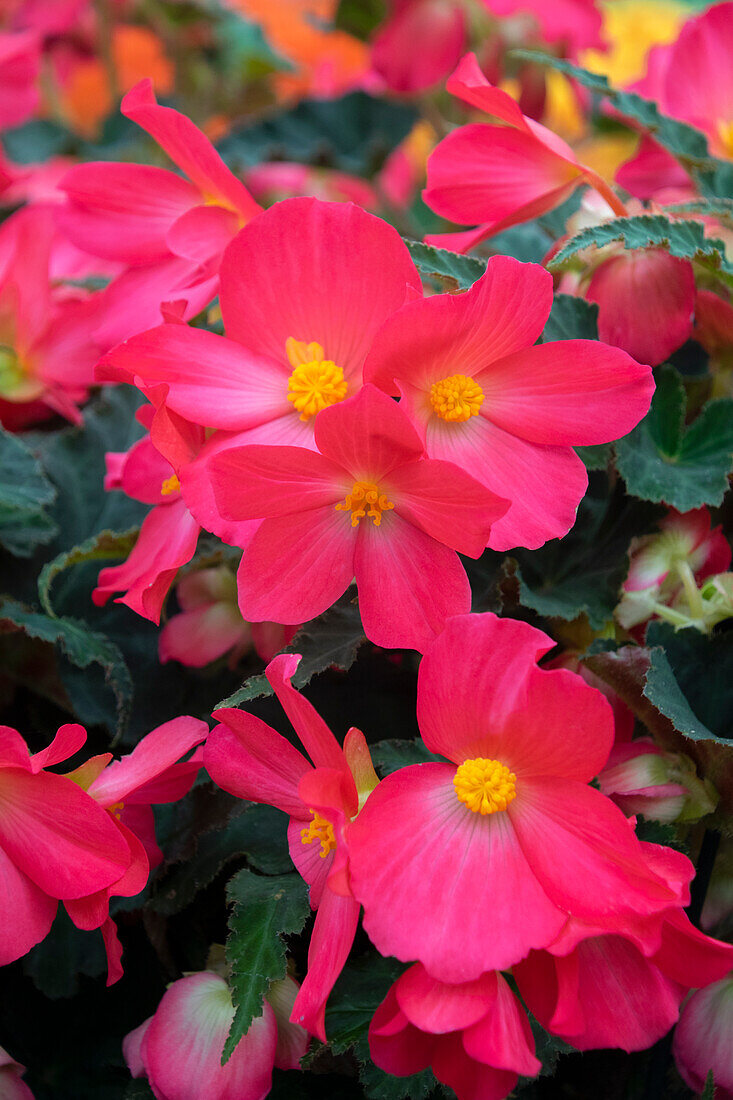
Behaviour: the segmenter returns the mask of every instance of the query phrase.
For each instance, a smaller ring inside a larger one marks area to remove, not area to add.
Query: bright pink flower
[[[4,1100],[34,1100],[33,1094],[30,1089],[21,1079],[25,1071],[25,1067],[15,1061],[4,1049],[0,1046],[0,1097]]]
[[[552,278],[542,267],[499,256],[490,259],[485,273],[466,293],[438,295],[408,303],[381,327],[365,365],[364,379],[401,398],[400,404],[425,443],[427,456],[455,463],[512,504],[508,512],[493,526],[488,545],[500,551],[519,545],[535,548],[569,531],[587,485],[587,472],[572,446],[607,441],[625,435],[648,411],[654,384],[650,369],[633,361],[623,352],[594,341],[563,341],[533,346],[541,335],[552,304]]]
[[[136,265],[168,259],[171,253],[198,264],[220,254],[239,228],[262,210],[241,182],[231,173],[204,134],[188,118],[177,111],[157,104],[150,80],[145,80],[129,91],[122,101],[122,113],[147,131],[188,178],[154,166],[112,162],[88,162],[71,169],[60,186],[68,196],[69,204],[64,221],[65,228],[75,245],[95,255]]]
[[[253,648],[262,660],[268,661],[292,639],[297,627],[272,623],[248,623],[243,619],[238,607],[236,578],[226,565],[189,573],[177,583],[176,592],[181,612],[170,617],[161,631],[159,642],[159,656],[162,663],[173,659],[189,667],[202,667],[230,652],[229,664],[232,668],[244,654]]]
[[[39,112],[40,102],[39,82],[41,55],[41,42],[39,36],[32,31],[0,33],[0,129],[20,125]]]
[[[634,741],[614,745],[606,765],[598,777],[600,790],[617,804],[627,816],[640,814],[651,820],[666,822],[678,821],[693,822],[712,812],[717,804],[717,793],[710,782],[697,776],[694,762],[685,754],[667,752],[660,748],[649,738],[641,738]]]
[[[618,1046],[627,1051],[645,1049],[664,1035],[677,1021],[681,1002],[690,988],[704,984],[727,972],[733,960],[733,947],[709,938],[693,927],[680,910],[664,924],[660,949],[644,953],[637,944],[621,935],[602,935],[582,939],[573,950],[534,951],[512,971],[526,1004],[542,1026],[580,1050]]]
[[[539,26],[539,36],[543,43],[564,45],[572,57],[579,50],[587,48],[603,48],[604,44],[601,35],[602,17],[595,0],[482,0],[484,6],[495,15],[504,17],[525,14],[531,15]]]
[[[244,551],[238,574],[240,608],[245,619],[304,622],[327,610],[356,577],[364,632],[377,646],[423,649],[441,629],[448,615],[470,609],[470,587],[456,551],[479,558],[493,523],[504,511],[507,503],[451,463],[424,458],[421,440],[398,405],[373,386],[365,386],[356,396],[318,414],[315,430],[316,452],[300,448],[255,446],[229,450],[209,463],[217,505],[225,518],[264,520]]]
[[[459,1100],[503,1100],[517,1084],[518,1075],[534,1077],[542,1068],[534,1053],[534,1042],[528,1020],[518,1000],[501,974],[493,971],[461,985],[449,985],[432,978],[418,962],[396,981],[375,1013],[369,1029],[370,1050],[373,1061],[384,1070],[397,1076],[406,1076],[431,1067],[438,1080],[452,1088]]]
[[[54,411],[77,423],[82,420],[76,405],[83,400],[94,379],[94,366],[103,348],[92,336],[99,309],[99,296],[65,291],[52,285],[50,265],[57,234],[53,211],[48,205],[23,208],[4,223],[0,232],[0,422],[10,429],[23,427]]]
[[[372,43],[371,54],[372,65],[391,91],[401,93],[412,93],[424,90],[445,79],[458,62],[466,46],[467,34],[466,14],[458,0],[390,0],[388,17],[380,27]]]
[[[674,1036],[673,1051],[678,1070],[685,1081],[695,1093],[702,1093],[710,1069],[713,1073],[716,1100],[733,1100],[733,975],[698,990],[684,1006]]]
[[[591,183],[622,215],[626,211],[604,182],[591,170],[579,164],[570,146],[545,127],[524,115],[513,97],[488,83],[474,54],[467,54],[447,82],[447,89],[468,104],[499,120],[500,125],[474,124],[458,128],[441,141],[428,160],[428,184],[423,196],[427,205],[437,213],[460,224],[484,223],[472,230],[455,234],[432,234],[425,238],[430,243],[464,251],[505,228],[535,218],[559,205],[580,185]]]
[[[359,905],[350,892],[348,873],[348,852],[343,833],[377,782],[363,734],[354,728],[347,733],[343,750],[313,706],[293,688],[290,682],[301,656],[284,654],[274,658],[265,672],[312,763],[271,727],[247,712],[224,708],[213,713],[222,723],[214,728],[205,746],[204,761],[208,773],[219,786],[240,798],[271,804],[290,816],[288,835],[291,858],[310,888],[310,906],[318,910],[309,949],[308,972],[294,1005],[291,1018],[325,1041],[325,1003],[350,951],[357,925]]]
[[[356,207],[304,198],[288,200],[269,209],[248,225],[228,248],[222,263],[220,300],[227,337],[180,325],[164,325],[131,339],[106,356],[98,372],[103,379],[134,379],[144,389],[164,383],[169,387],[164,401],[169,409],[203,426],[243,433],[239,442],[312,445],[317,412],[356,393],[362,384],[362,366],[378,326],[403,304],[408,290],[421,291],[420,279],[403,242],[390,225]]]
[[[611,706],[613,712],[615,736],[615,745],[631,741],[636,720],[633,712],[622,700],[618,694],[614,691],[599,677],[590,671],[580,659],[579,654],[573,651],[565,651],[558,656],[543,664],[544,669],[565,668],[581,676],[584,681],[594,688],[602,692]]]
[[[4,915],[0,931],[0,966],[15,960],[44,938],[49,931],[60,899],[68,901],[105,889],[125,876],[133,858],[131,849],[105,811],[69,778],[42,770],[69,757],[85,744],[86,734],[81,725],[60,726],[52,745],[31,757],[21,734],[7,726],[0,726],[0,908]]]
[[[660,874],[623,815],[608,799],[588,785],[607,760],[613,738],[612,712],[603,696],[567,670],[539,670],[535,661],[555,644],[549,637],[522,622],[484,614],[451,618],[422,660],[418,676],[417,717],[426,747],[451,763],[428,763],[401,769],[383,779],[348,832],[352,889],[364,908],[364,927],[379,951],[406,961],[418,959],[434,977],[447,982],[471,981],[485,971],[513,966],[533,948],[546,947],[558,937],[570,915],[615,929],[614,921],[650,917],[678,904],[693,869],[686,859],[674,852],[673,873]]]
[[[166,991],[154,1015],[125,1037],[123,1044],[124,1056],[133,1078],[146,1077],[159,1100],[264,1100],[270,1089],[278,1039],[278,1029],[274,1011],[267,1001],[225,1065],[221,1065],[222,1052],[234,1015],[231,996],[224,978],[212,972],[204,971],[188,975],[172,983]]]

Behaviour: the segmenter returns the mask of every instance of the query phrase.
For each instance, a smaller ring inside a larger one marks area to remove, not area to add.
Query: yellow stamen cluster
[[[336,510],[351,511],[351,526],[356,528],[362,518],[369,517],[378,528],[382,523],[382,512],[394,509],[394,504],[385,494],[380,492],[379,488],[375,483],[358,481],[354,484],[351,493],[347,494],[344,501],[335,505]]]
[[[719,119],[716,124],[716,131],[721,153],[729,159],[733,159],[733,120]]]
[[[167,496],[181,489],[181,484],[177,475],[173,474],[172,476],[164,480],[161,486],[161,494]]]
[[[294,409],[300,413],[300,419],[306,421],[328,406],[340,402],[346,397],[348,385],[344,377],[343,370],[331,360],[326,359],[323,347],[317,342],[306,343],[289,338],[286,342],[286,350],[289,361],[294,368],[288,380],[288,389],[287,400],[293,403]]]
[[[432,384],[430,391],[430,402],[435,413],[441,418],[450,422],[463,422],[478,414],[485,397],[481,387],[474,379],[462,374],[456,374]]]
[[[462,802],[473,812],[485,815],[506,809],[516,796],[516,776],[507,766],[496,760],[481,757],[467,760],[459,766],[453,780],[454,786],[458,799]]]
[[[320,815],[314,810],[310,808],[309,812],[313,815],[313,819],[308,827],[301,830],[301,842],[306,845],[310,845],[316,839],[321,845],[320,857],[324,858],[337,847],[332,823]]]
[[[123,801],[119,801],[109,806],[109,812],[119,821],[123,810],[125,805]]]

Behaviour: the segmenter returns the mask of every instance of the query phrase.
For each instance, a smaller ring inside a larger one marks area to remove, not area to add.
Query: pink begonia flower
[[[297,627],[271,623],[246,623],[238,609],[236,577],[225,565],[189,573],[176,584],[176,593],[181,612],[170,617],[161,631],[158,648],[161,664],[173,659],[189,667],[202,667],[228,653],[230,667],[234,667],[244,654],[254,648],[260,658],[267,662],[292,639]]]
[[[0,1046],[0,1099],[5,1100],[35,1100],[30,1088],[21,1080],[26,1068],[13,1059],[4,1049]]]
[[[715,1087],[715,1100],[733,1100],[733,975],[696,991],[684,1005],[674,1036],[673,1051],[676,1064],[682,1078],[697,1095],[703,1092],[709,1072],[712,1070]]]
[[[157,727],[145,736],[129,754],[116,761],[108,753],[92,758],[67,775],[104,809],[130,849],[132,860],[124,876],[110,886],[75,900],[66,901],[66,908],[76,926],[87,931],[102,927],[108,958],[108,986],[123,976],[120,961],[121,951],[114,923],[109,916],[110,897],[133,897],[145,889],[151,869],[163,860],[156,842],[152,805],[177,801],[187,793],[194,781],[202,763],[201,754],[195,754],[187,761],[179,763],[181,757],[205,740],[209,731],[206,723],[189,716],[182,716]]]
[[[642,815],[648,819],[663,822],[683,821],[693,822],[714,811],[718,800],[717,793],[709,780],[698,778],[693,760],[684,754],[666,752],[648,738],[641,738],[634,741],[614,745],[606,765],[598,775],[600,791],[613,800],[627,816]]]
[[[41,42],[38,34],[33,31],[21,31],[0,33],[0,130],[20,125],[37,114],[40,107],[40,84]]]
[[[376,1011],[369,1028],[370,1052],[374,1063],[395,1076],[409,1076],[430,1066],[438,1080],[452,1088],[459,1100],[504,1100],[517,1084],[518,1076],[534,1077],[542,1066],[534,1054],[534,1041],[528,1020],[518,1000],[501,974],[491,970],[470,983],[449,985],[432,978],[418,962],[406,971],[393,985]]]
[[[225,1065],[221,1064],[223,1048],[234,1017],[234,1008],[226,981],[216,973],[205,971],[187,975],[169,985],[155,1013],[123,1040],[123,1055],[133,1078],[146,1077],[158,1100],[264,1100],[271,1088],[278,1037],[278,1029],[274,1011],[267,1001]]]
[[[293,197],[313,197],[323,201],[338,202],[350,201],[368,210],[376,209],[380,203],[374,188],[368,181],[346,173],[293,162],[267,162],[255,166],[243,172],[246,185],[256,200],[266,206]]]
[[[238,574],[240,608],[245,619],[305,622],[329,608],[356,577],[362,621],[367,638],[385,648],[425,648],[442,628],[448,615],[470,610],[470,585],[455,550],[477,559],[482,553],[493,522],[506,511],[507,503],[450,462],[423,458],[423,445],[400,406],[374,387],[366,385],[355,397],[322,411],[316,419],[314,452],[303,448],[254,446],[229,450],[210,460],[209,468],[219,511],[230,519],[262,519],[261,525],[244,550]]]
[[[404,243],[392,226],[354,206],[303,198],[280,202],[252,221],[227,249],[221,267],[220,303],[227,337],[177,324],[162,325],[115,348],[101,362],[97,376],[106,380],[134,379],[143,390],[164,383],[168,388],[164,403],[173,412],[205,427],[241,432],[240,442],[286,444],[313,447],[313,433],[317,412],[356,393],[362,385],[362,365],[379,325],[404,303],[407,292],[421,293],[421,282]]]
[[[0,910],[4,914],[0,930],[0,966],[21,957],[47,935],[55,916],[58,900],[71,901],[110,887],[126,874],[134,858],[129,845],[106,812],[69,778],[43,770],[73,755],[86,741],[86,733],[80,725],[70,724],[60,727],[51,745],[32,757],[21,735],[12,728],[0,725]]]
[[[627,214],[625,208],[605,182],[595,172],[579,163],[569,145],[545,127],[523,114],[517,102],[507,93],[491,85],[483,74],[473,53],[464,57],[447,83],[447,90],[465,102],[499,120],[502,125],[472,124],[458,128],[441,141],[428,160],[428,181],[423,196],[428,206],[438,214],[460,224],[484,223],[474,229],[460,233],[427,235],[426,242],[463,252],[505,228],[535,218],[559,205],[580,185],[589,184],[601,193],[619,215]]]
[[[547,947],[557,938],[571,915],[615,931],[615,922],[654,916],[678,904],[695,869],[679,852],[664,859],[663,870],[640,843],[622,812],[588,783],[606,763],[613,739],[613,719],[606,699],[568,670],[539,670],[535,661],[555,644],[551,638],[524,623],[487,614],[451,618],[422,660],[418,676],[417,718],[426,747],[451,761],[404,767],[383,779],[348,832],[352,890],[364,907],[363,926],[379,951],[406,961],[418,959],[434,977],[447,982],[471,981],[487,970],[511,967],[533,948]]]
[[[546,669],[565,668],[581,676],[583,680],[591,686],[602,692],[611,706],[614,719],[615,745],[629,742],[633,734],[636,720],[633,712],[613,689],[584,665],[578,653],[573,651],[566,651],[555,658],[544,662],[542,667]]]
[[[629,1051],[646,1049],[664,1035],[678,1020],[680,1005],[689,989],[709,983],[727,972],[733,962],[733,946],[705,937],[680,910],[664,925],[661,946],[655,951],[644,954],[638,945],[622,935],[600,935],[582,939],[573,950],[534,951],[512,970],[523,999],[543,1027],[580,1050],[616,1047]]]
[[[308,953],[308,971],[292,1010],[291,1019],[325,1042],[325,1004],[351,948],[358,920],[359,905],[350,892],[348,873],[348,852],[344,837],[345,826],[356,816],[377,782],[363,733],[353,728],[347,733],[343,750],[313,706],[291,686],[291,679],[301,659],[299,655],[279,655],[272,660],[265,673],[312,763],[281,735],[253,715],[237,709],[221,708],[213,714],[222,723],[211,732],[204,751],[204,764],[214,783],[238,797],[275,806],[290,816],[288,839],[291,859],[310,888],[310,905],[317,913]]]
[[[614,613],[618,621],[627,630],[641,627],[651,619],[663,615],[682,591],[694,600],[699,582],[727,569],[731,562],[732,552],[720,525],[712,530],[709,510],[705,506],[685,513],[672,509],[659,523],[660,533],[633,538],[630,547],[630,568],[622,590],[622,598]]]
[[[587,473],[573,446],[604,442],[625,435],[642,419],[649,407],[654,387],[651,369],[635,362],[624,352],[595,341],[575,340],[536,345],[552,306],[552,278],[543,268],[498,255],[489,259],[486,272],[466,293],[437,295],[408,303],[381,327],[365,364],[364,377],[388,393],[401,395],[400,405],[424,441],[428,457],[453,462],[511,503],[508,513],[493,525],[488,545],[500,551],[519,545],[534,549],[569,530],[587,486]]]
[[[603,48],[602,27],[602,14],[595,0],[481,0],[485,7],[495,15],[503,17],[525,14],[531,16],[539,26],[539,36],[544,44],[559,44],[567,48],[572,57],[580,50],[587,48]]]
[[[164,260],[173,254],[198,264],[220,253],[241,226],[260,212],[261,208],[224,163],[206,136],[183,113],[157,104],[150,79],[142,81],[123,97],[121,113],[144,128],[188,178],[154,166],[115,162],[86,162],[71,169],[60,185],[69,199],[63,226],[73,242],[89,253],[135,265]]]
[[[466,47],[468,31],[466,14],[460,0],[390,0],[387,17],[378,29],[371,45],[371,60],[373,68],[392,92],[413,93],[425,90],[445,79],[456,65]]]
[[[0,231],[0,422],[9,429],[22,428],[55,412],[76,423],[82,422],[77,406],[85,397],[94,380],[94,365],[104,348],[93,338],[92,332],[99,313],[99,296],[78,291],[66,291],[51,284],[50,262],[57,232],[52,209],[47,204],[22,208],[4,223]]]

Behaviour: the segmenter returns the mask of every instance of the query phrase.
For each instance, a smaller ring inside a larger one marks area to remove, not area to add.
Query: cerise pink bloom
[[[543,268],[498,255],[489,260],[485,274],[464,294],[440,295],[409,302],[379,330],[364,368],[365,380],[401,397],[400,405],[423,440],[429,457],[455,463],[511,504],[508,512],[493,525],[488,544],[499,551],[520,545],[536,548],[548,539],[568,533],[587,485],[586,470],[572,446],[604,442],[625,435],[647,412],[654,386],[651,370],[635,362],[622,350],[589,340],[560,341],[537,345],[552,305],[552,278]]]
[[[290,681],[301,657],[282,654],[269,663],[266,674],[311,761],[304,756],[290,742],[252,714],[224,707],[213,714],[222,723],[214,728],[206,744],[204,761],[207,770],[217,785],[241,798],[273,805],[290,816],[288,836],[291,858],[310,888],[310,906],[318,910],[309,948],[308,972],[292,1010],[292,1019],[325,1041],[325,1003],[351,949],[360,907],[352,896],[348,878],[348,852],[344,839],[345,826],[357,813],[377,781],[363,736],[356,728],[348,731],[343,750],[311,704],[293,688]]]
[[[524,623],[486,614],[453,617],[425,654],[418,675],[417,718],[426,748],[448,760],[403,768],[384,778],[348,830],[352,891],[364,907],[364,927],[380,953],[422,962],[431,975],[445,982],[471,981],[487,970],[508,968],[534,948],[547,946],[557,938],[571,915],[614,928],[613,921],[652,916],[679,904],[693,865],[674,852],[674,875],[659,873],[620,810],[588,783],[606,762],[613,740],[613,715],[604,697],[568,670],[539,670],[535,661],[553,646],[552,639]]]
[[[390,0],[388,18],[382,24],[372,42],[371,53],[372,66],[392,92],[413,93],[426,89],[444,79],[456,65],[466,45],[467,33],[467,18],[462,6],[457,0]]]
[[[367,636],[379,646],[424,648],[441,629],[448,615],[468,610],[471,601],[468,580],[455,551],[480,557],[493,523],[506,509],[506,502],[449,462],[423,458],[423,445],[400,406],[374,387],[366,385],[356,396],[319,413],[315,427],[315,452],[303,448],[254,446],[230,450],[210,460],[210,470],[218,506],[223,516],[242,520],[260,518],[264,520],[245,549],[238,573],[240,608],[245,619],[304,622],[327,610],[356,577],[362,621]]]
[[[733,1100],[733,976],[729,976],[695,992],[685,1004],[674,1036],[673,1051],[678,1070],[685,1081],[695,1093],[703,1093],[710,1070],[713,1075],[716,1100]]]

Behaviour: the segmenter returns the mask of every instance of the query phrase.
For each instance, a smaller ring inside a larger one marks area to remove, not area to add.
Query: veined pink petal
[[[364,367],[365,382],[372,382],[388,393],[396,395],[400,392],[393,379],[406,382],[426,393],[434,383],[457,373],[473,376],[496,360],[531,346],[542,334],[552,303],[552,277],[539,265],[522,263],[510,257],[496,256],[489,259],[485,273],[466,293],[437,295],[409,303],[386,321],[377,334]]]
[[[333,768],[351,775],[342,750],[330,729],[311,703],[292,686],[291,680],[302,658],[296,654],[281,654],[272,659],[266,669],[266,676],[301,742],[316,768]]]
[[[315,443],[322,454],[358,480],[377,481],[399,465],[419,459],[423,453],[423,445],[408,419],[398,405],[373,385],[365,385],[355,397],[323,410],[318,415],[315,428]]]
[[[0,771],[0,844],[12,861],[42,890],[56,898],[78,898],[109,886],[123,875],[130,862],[130,850],[110,816],[71,780],[45,771],[33,774],[14,768]]]
[[[32,760],[26,742],[18,731],[8,726],[0,726],[0,767],[18,767],[29,771],[32,770]]]
[[[132,1078],[138,1078],[145,1076],[145,1070],[142,1058],[142,1048],[143,1040],[152,1019],[152,1015],[138,1027],[126,1035],[122,1043],[123,1054]]]
[[[486,396],[480,413],[499,427],[525,439],[544,444],[587,445],[610,441],[626,434],[641,420],[648,410],[654,390],[654,381],[650,369],[636,362],[623,352],[595,341],[573,340],[538,345],[495,362],[476,377]]]
[[[225,518],[243,520],[285,516],[295,513],[308,514],[336,505],[351,487],[349,475],[332,461],[315,452],[298,447],[280,447],[261,445],[253,445],[246,447],[227,447],[209,461],[210,475],[218,507]]]
[[[394,986],[397,1002],[410,1023],[424,1031],[436,1034],[467,1028],[481,1020],[495,1001],[497,989],[496,972],[491,971],[470,982],[450,985],[432,977],[421,963],[416,963],[403,973]]]
[[[148,79],[140,82],[123,97],[121,108],[122,113],[146,130],[193,182],[205,199],[217,201],[238,211],[246,219],[255,217],[261,210],[245,187],[226,166],[209,140],[190,119],[176,110],[158,105],[153,90],[152,82]]]
[[[58,187],[67,194],[68,205],[60,211],[61,226],[75,245],[85,251],[103,258],[137,265],[165,258],[171,252],[166,242],[166,235],[172,224],[183,214],[200,201],[197,188],[171,171],[152,166],[113,162],[87,162],[75,166],[65,175]]]
[[[674,157],[647,134],[642,134],[640,143],[634,156],[619,167],[615,175],[615,181],[632,195],[642,200],[651,199],[660,189],[670,187],[677,188],[692,187],[692,182],[688,174]]]
[[[286,813],[304,819],[308,816],[298,792],[298,785],[302,776],[311,770],[311,765],[293,745],[264,722],[249,713],[232,708],[222,708],[213,714],[222,723],[214,728],[208,738],[204,750],[204,766],[217,785],[240,798],[272,805]]]
[[[0,966],[6,965],[25,955],[30,949],[45,938],[51,928],[57,908],[57,901],[42,890],[21,871],[0,846],[0,909],[4,915],[0,927]]]
[[[231,603],[218,602],[173,615],[165,624],[160,634],[158,651],[161,664],[173,659],[188,667],[203,667],[227,653],[245,637],[246,626],[236,606]]]
[[[543,1066],[534,1053],[534,1041],[528,1019],[518,1000],[501,974],[495,972],[495,998],[487,1014],[463,1033],[463,1047],[470,1057],[497,1070],[512,1071],[527,1077],[536,1076]]]
[[[114,921],[108,917],[100,927],[107,959],[108,973],[106,984],[108,988],[122,978],[123,972],[121,961],[123,950],[117,934],[117,927]]]
[[[306,622],[328,609],[344,592],[354,576],[354,556],[359,528],[353,528],[343,512],[328,505],[322,508],[264,520],[244,552],[238,572],[239,604],[243,617],[249,621]]]
[[[219,256],[237,233],[240,226],[240,219],[235,211],[215,205],[202,205],[188,210],[175,221],[166,234],[166,240],[170,251],[177,255],[202,263],[215,256]]]
[[[551,942],[565,923],[567,914],[549,900],[522,852],[507,812],[484,816],[472,812],[458,800],[453,784],[454,766],[430,763],[403,768],[382,780],[348,830],[351,882],[354,894],[364,907],[363,925],[379,952],[405,960],[419,959],[431,974],[445,982],[470,982],[489,969],[505,969],[523,957],[531,947]]]
[[[295,1001],[290,1018],[325,1042],[325,1008],[327,1000],[349,954],[357,927],[360,905],[354,898],[338,896],[327,888],[323,893],[312,932],[308,955],[308,970]]]
[[[221,307],[227,334],[253,351],[287,364],[286,339],[319,343],[330,360],[343,370],[351,396],[361,386],[361,369],[375,331],[389,315],[403,304],[408,285],[421,291],[420,279],[404,244],[394,228],[350,203],[328,203],[310,198],[293,198],[276,204],[242,230],[226,251],[221,268]]]
[[[209,732],[207,723],[189,716],[183,716],[165,723],[148,733],[135,747],[132,752],[118,761],[111,763],[89,787],[88,792],[100,805],[107,807],[119,801],[123,801],[145,784],[154,779],[178,761],[191,749],[205,740]]]
[[[695,988],[704,986],[725,977],[733,967],[733,945],[709,937],[697,929],[682,910],[672,909],[662,927],[662,939],[660,949],[651,957],[651,961],[660,969],[665,976],[685,986]]]
[[[423,652],[443,628],[448,617],[469,610],[471,598],[468,578],[457,554],[394,512],[388,512],[380,527],[361,523],[354,553],[354,571],[358,587],[360,612],[365,633],[372,642],[384,648],[414,648]]]
[[[183,465],[178,472],[183,497],[191,513],[203,529],[213,533],[230,545],[245,548],[259,525],[259,520],[237,521],[223,518],[217,507],[208,464],[211,457],[221,451],[240,445],[243,433],[231,433],[216,432],[204,445],[196,459]]]
[[[31,759],[32,770],[36,772],[66,760],[80,750],[86,742],[87,736],[86,730],[80,724],[63,724],[58,730],[51,744],[45,749],[33,755]]]
[[[287,376],[281,364],[253,354],[236,342],[208,331],[177,324],[166,324],[131,338],[104,357],[98,369],[98,377],[104,378],[107,370],[128,370],[147,384],[168,383],[166,406],[191,421],[207,426],[232,430],[248,428],[282,415],[292,409],[287,400]]]
[[[304,805],[331,823],[336,844],[327,879],[329,891],[341,896],[352,897],[348,876],[348,852],[345,837],[345,829],[358,810],[359,800],[353,777],[349,770],[319,767],[303,776],[299,785],[299,793]]]
[[[465,13],[455,0],[410,0],[394,7],[394,12],[384,23],[372,43],[371,55],[373,67],[385,81],[389,89],[395,92],[408,93],[424,90],[446,77],[458,61],[465,46],[467,30]]]
[[[461,1100],[505,1100],[517,1084],[517,1073],[500,1070],[477,1062],[466,1055],[461,1034],[454,1033],[440,1039],[436,1042],[431,1061],[431,1067],[437,1079],[452,1089]]]
[[[334,859],[334,851],[330,852],[323,856],[321,848],[317,841],[304,844],[303,835],[308,833],[308,825],[312,819],[309,811],[302,802],[298,817],[291,817],[287,831],[289,852],[296,869],[309,887],[309,901],[312,910],[319,908]]]
[[[536,549],[550,539],[564,536],[574,524],[578,505],[587,488],[588,480],[585,465],[570,447],[550,446],[531,442],[494,425],[487,417],[478,415],[463,423],[449,423],[432,416],[427,424],[426,450],[429,457],[453,462],[469,472],[499,496],[510,500],[509,510],[493,524],[488,543],[491,548],[501,551],[520,546]],[[401,403],[410,409],[411,418],[415,417],[412,395],[406,392]]]
[[[469,51],[460,61],[446,83],[446,90],[469,105],[505,122],[510,126],[526,130],[526,120],[516,100],[506,92],[491,85],[482,71],[475,54]]]

